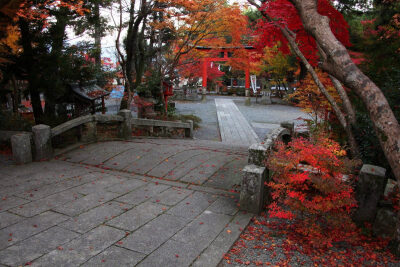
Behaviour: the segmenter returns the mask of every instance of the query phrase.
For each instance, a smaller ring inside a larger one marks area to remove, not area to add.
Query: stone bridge
[[[0,205],[0,265],[15,266],[28,264],[35,266],[216,266],[246,226],[252,215],[239,211],[237,206],[239,195],[236,191],[241,179],[241,170],[247,163],[247,147],[235,147],[217,142],[169,139],[136,139],[128,141],[114,141],[83,145],[52,160],[2,168],[1,174]]]

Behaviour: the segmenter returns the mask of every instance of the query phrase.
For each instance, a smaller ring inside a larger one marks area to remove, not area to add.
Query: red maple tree
[[[287,0],[277,0],[275,1],[267,1],[260,7],[263,11],[276,21],[273,22],[280,24],[282,27],[287,28],[286,27],[296,35],[296,41],[301,51],[314,67],[318,61],[318,52],[315,40],[308,34],[305,30],[298,12],[294,6]],[[261,49],[267,46],[271,47],[281,42],[280,50],[284,53],[289,55],[290,49],[287,40],[276,26],[274,23],[263,20],[259,20],[257,27],[257,32],[259,36],[256,46]],[[349,38],[348,25],[340,12],[336,10],[328,0],[318,0],[318,12],[322,15],[328,16],[330,20],[330,27],[337,38],[346,46],[351,46]]]

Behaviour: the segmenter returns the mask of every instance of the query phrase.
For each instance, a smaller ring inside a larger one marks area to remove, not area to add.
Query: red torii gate
[[[240,49],[253,50],[254,48],[253,46],[235,47],[217,47],[217,48],[202,46],[196,46],[197,51],[198,50],[206,50],[211,51],[218,53],[219,57],[207,57],[203,59],[202,68],[202,80],[203,94],[207,93],[206,92],[207,86],[207,78],[208,76],[207,71],[208,63],[218,61],[216,62],[221,61],[225,62],[229,60],[232,56],[234,50]],[[245,88],[246,90],[250,89],[250,77],[249,64],[247,64],[247,67],[245,71]]]

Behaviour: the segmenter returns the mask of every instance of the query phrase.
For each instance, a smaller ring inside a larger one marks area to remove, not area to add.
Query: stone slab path
[[[18,266],[22,265],[45,266],[216,266],[249,222],[252,215],[238,211],[237,203],[239,195],[234,190],[241,181],[240,171],[246,163],[248,147],[234,147],[215,142],[162,139],[138,139],[131,141],[105,142],[84,146],[50,161],[33,163],[21,166],[5,166],[0,171],[0,266]]]
[[[254,143],[260,142],[257,135],[246,119],[235,104],[232,99],[216,98],[215,103],[217,110],[217,114],[219,126],[222,142],[235,145],[239,144],[249,146]]]

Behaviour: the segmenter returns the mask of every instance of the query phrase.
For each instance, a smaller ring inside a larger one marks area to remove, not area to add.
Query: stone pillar
[[[119,111],[118,115],[123,117],[124,119],[124,120],[121,124],[120,133],[120,137],[124,139],[128,139],[131,138],[132,134],[131,117],[132,119],[131,111],[126,109]]]
[[[207,87],[202,87],[202,96],[201,100],[204,101],[206,101],[206,97]]]
[[[264,90],[263,95],[261,98],[261,104],[267,105],[272,104],[270,93],[270,91],[265,91]]]
[[[82,142],[88,143],[89,142],[96,142],[97,140],[97,122],[95,121],[91,121],[93,122],[88,122],[83,125],[84,126],[82,136],[81,138]]]
[[[365,222],[373,223],[375,219],[378,207],[378,203],[380,199],[384,192],[386,181],[385,177],[386,169],[376,166],[364,164],[359,174],[355,189],[355,196],[357,201],[358,207],[356,211],[353,216],[354,221],[361,226]]]
[[[256,143],[251,145],[248,150],[249,154],[248,159],[248,164],[253,164],[259,166],[265,166],[265,161],[267,158],[272,143],[271,141],[267,141],[263,143]]]
[[[256,214],[259,214],[264,208],[267,197],[266,195],[268,190],[264,184],[267,180],[268,174],[269,176],[268,170],[264,167],[259,167],[255,165],[247,165],[243,170],[243,177],[241,186],[240,203],[240,209]]]
[[[189,138],[193,138],[193,121],[191,120],[189,120],[186,122],[190,124],[190,128],[186,128],[185,131],[185,137]]]
[[[52,158],[53,152],[51,141],[51,130],[50,126],[41,124],[32,127],[33,137],[34,142],[35,146],[35,160],[37,161],[44,160]]]
[[[294,122],[286,121],[282,122],[281,121],[280,126],[283,128],[285,128],[289,130],[291,132],[289,133],[293,135],[294,131]]]
[[[16,163],[19,164],[23,164],[32,162],[32,158],[31,139],[31,135],[27,133],[18,133],[20,134],[16,134],[11,137],[11,141],[13,157]]]
[[[246,106],[250,106],[251,104],[250,94],[250,90],[251,89],[247,88],[245,90],[245,104]]]

